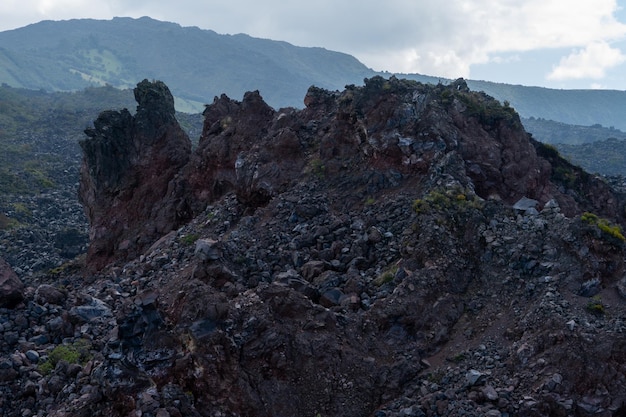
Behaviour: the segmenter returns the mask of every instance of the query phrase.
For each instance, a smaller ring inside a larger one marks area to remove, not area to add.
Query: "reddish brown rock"
[[[373,77],[362,87],[348,86],[344,92],[329,92],[312,86],[305,99],[306,108],[274,110],[265,103],[258,92],[247,92],[241,102],[222,96],[206,107],[203,133],[197,149],[191,156],[189,142],[174,118],[173,99],[163,83],[141,82],[135,91],[139,106],[135,117],[126,111],[104,112],[86,133],[90,138],[82,143],[85,154],[81,180],[80,195],[91,223],[90,265],[97,270],[115,259],[130,259],[163,235],[204,210],[207,205],[229,192],[234,192],[239,202],[252,212],[302,180],[318,179],[344,193],[337,203],[349,208],[384,190],[408,184],[424,190],[456,184],[484,199],[496,199],[512,205],[522,197],[538,200],[540,209],[549,200],[557,201],[566,215],[571,216],[589,210],[623,220],[620,202],[606,185],[552,157],[525,132],[515,111],[484,94],[470,92],[462,79],[449,86],[431,86],[405,80]],[[580,179],[569,183],[568,173]]]
[[[181,203],[181,191],[174,180],[180,169],[188,161],[191,150],[190,141],[175,119],[174,100],[168,88],[161,82],[152,83],[144,79],[135,89],[135,97],[138,103],[136,115],[132,116],[127,110],[103,112],[94,123],[94,128],[85,130],[88,138],[80,143],[84,153],[79,196],[84,206],[90,223],[90,243],[88,255],[88,265],[94,269],[99,269],[114,259],[128,259],[135,256],[161,236],[189,218],[189,214]]]

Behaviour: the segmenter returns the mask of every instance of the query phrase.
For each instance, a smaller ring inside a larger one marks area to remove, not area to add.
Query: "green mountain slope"
[[[521,119],[526,131],[532,134],[534,138],[544,143],[550,144],[556,148],[560,154],[574,164],[579,166],[591,173],[612,176],[619,175],[626,176],[626,132],[613,128],[605,128],[598,124],[588,126],[572,125],[543,119],[532,118],[528,119]]]
[[[131,88],[145,78],[162,80],[169,86],[176,98],[177,110],[189,112],[200,112],[204,105],[223,93],[235,99],[240,99],[246,91],[259,90],[264,99],[275,108],[288,106],[303,107],[303,98],[309,86],[314,85],[332,90],[341,89],[348,84],[362,85],[363,79],[379,75],[390,77],[392,73],[378,73],[368,68],[350,55],[319,48],[298,47],[285,42],[254,38],[247,35],[221,35],[214,32],[143,17],[139,19],[117,18],[110,20],[81,19],[64,21],[45,21],[10,31],[0,32],[0,82],[16,87],[54,91],[70,91],[92,86],[111,85],[120,88]],[[577,125],[600,125],[626,130],[626,91],[588,90],[561,90],[469,80],[467,85],[473,90],[481,90],[501,101],[508,101],[523,118],[539,118]],[[398,76],[426,83],[446,83],[450,80],[418,74],[398,74]]]
[[[481,90],[503,102],[507,101],[511,103],[522,117],[527,118],[533,117],[557,121],[574,125],[590,126],[595,124],[626,130],[626,91],[608,90],[561,90],[538,87],[530,87],[489,82],[485,81],[468,81],[469,87],[474,90]]]
[[[556,146],[560,153],[574,164],[578,165],[590,173],[594,173],[613,176],[615,175],[626,176],[626,140],[614,138],[610,138],[605,140],[577,145],[558,144]]]
[[[219,35],[215,32],[149,19],[116,18],[110,21],[84,19],[58,22],[47,21],[10,31],[0,33],[0,56],[5,70],[0,73],[0,81],[13,86],[35,89],[71,90],[91,85],[109,84],[121,88],[128,88],[145,78],[164,80],[180,99],[202,105],[223,93],[239,99],[245,91],[258,90],[272,106],[302,106],[302,101],[308,87],[313,84],[326,88],[341,88],[348,83],[359,82],[372,72],[351,56],[318,48],[301,48],[282,42],[252,38],[246,35]]]

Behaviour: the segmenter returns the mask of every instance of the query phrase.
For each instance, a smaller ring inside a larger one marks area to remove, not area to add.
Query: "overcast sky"
[[[515,84],[543,86],[554,88],[605,88],[626,90],[626,8],[626,0],[389,0],[382,1],[364,0],[221,0],[0,0],[0,32],[45,20],[62,20],[76,18],[109,19],[116,16],[140,17],[145,16],[227,34],[246,33],[252,36],[286,41],[299,46],[318,46],[351,54],[372,69],[393,72],[412,72],[449,78],[463,77]]]

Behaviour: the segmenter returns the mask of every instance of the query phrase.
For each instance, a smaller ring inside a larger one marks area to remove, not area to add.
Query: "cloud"
[[[582,79],[588,78],[595,79],[602,79],[605,75],[607,70],[621,64],[626,61],[626,56],[618,48],[613,48],[608,44],[604,42],[597,42],[587,46],[583,49],[574,52],[568,56],[561,59],[559,64],[545,77],[550,80],[557,80]]]
[[[405,48],[401,39],[395,41],[395,46],[409,56],[415,51],[423,59],[410,61],[404,59],[403,64],[415,72],[429,73],[445,75],[457,71],[457,76],[469,77],[472,65],[494,62],[497,56],[540,49],[572,48],[621,39],[626,35],[626,25],[618,21],[614,16],[618,6],[614,0],[577,1],[565,0],[450,0],[444,9],[431,9],[426,13],[420,13],[414,25],[422,29],[399,27],[392,31],[403,39],[412,39],[413,45]],[[397,51],[395,56],[404,56]]]
[[[618,7],[615,0],[574,1],[568,0],[451,0],[444,4],[433,1],[389,0],[383,3],[372,0],[362,0],[358,4],[345,0],[325,0],[283,3],[276,1],[262,2],[259,8],[241,0],[233,0],[232,6],[245,11],[241,23],[244,31],[253,35],[285,40],[302,46],[320,46],[350,53],[374,69],[401,72],[416,72],[449,77],[470,76],[472,65],[495,62],[497,56],[542,49],[577,48],[597,42],[609,42],[626,36],[626,25],[614,18]],[[213,13],[214,22],[229,20]],[[245,17],[252,12],[257,18],[249,20]],[[232,11],[221,9],[225,17]]]

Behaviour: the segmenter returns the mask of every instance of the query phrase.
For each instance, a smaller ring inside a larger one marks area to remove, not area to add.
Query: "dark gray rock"
[[[207,261],[214,261],[219,259],[221,255],[221,252],[219,248],[219,242],[215,240],[211,239],[198,239],[195,244],[195,254],[200,260]]]
[[[22,282],[7,262],[0,258],[0,307],[4,307],[13,308],[24,299],[24,286]]]
[[[39,362],[39,359],[40,357],[38,352],[33,350],[29,350],[25,352],[25,354],[28,360],[35,364]]]
[[[473,386],[481,384],[484,380],[484,376],[481,372],[474,369],[470,369],[466,374],[465,377],[468,385]]]
[[[113,316],[111,309],[106,303],[96,298],[90,297],[88,302],[85,304],[72,307],[69,312],[70,317],[78,322],[89,322],[95,319],[111,317]]]

